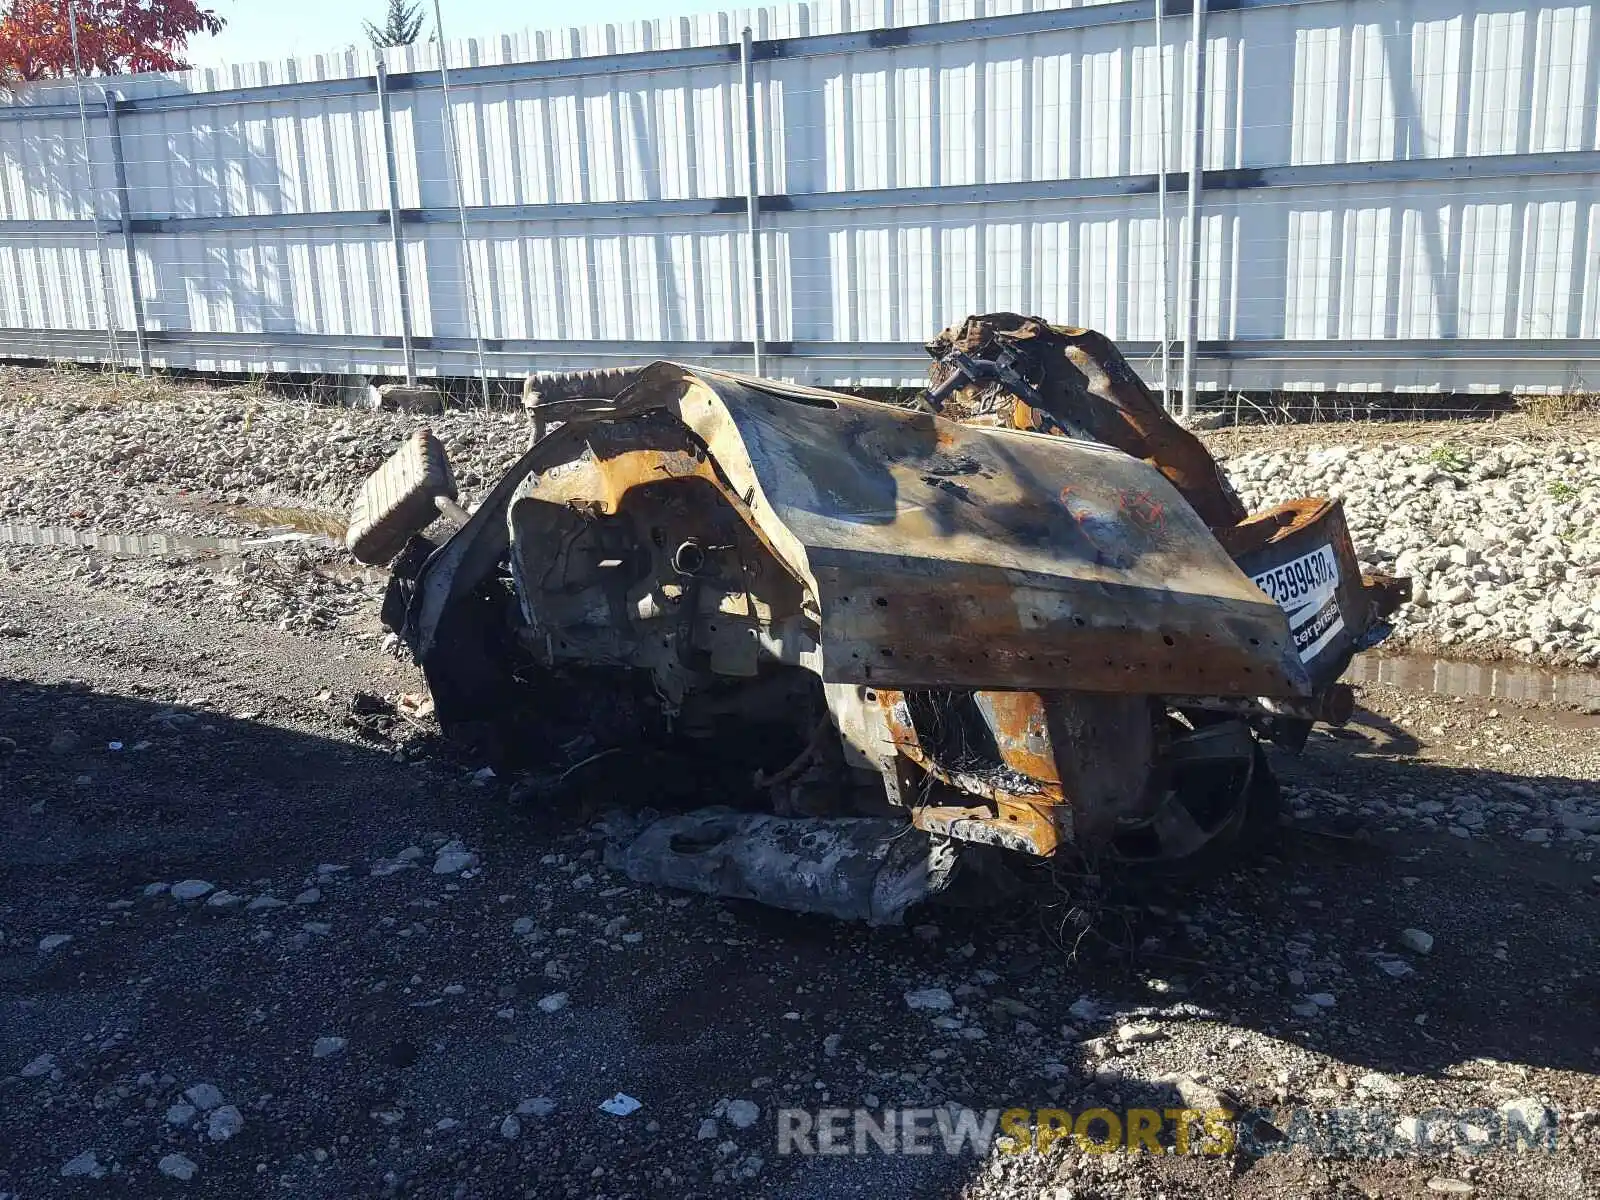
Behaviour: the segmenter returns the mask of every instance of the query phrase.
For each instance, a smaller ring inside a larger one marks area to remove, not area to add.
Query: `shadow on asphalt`
[[[927,1025],[901,1001],[906,987],[993,971],[988,997],[1026,993],[1027,1021],[1051,1036],[1064,1024],[1077,1032],[1058,1054],[1078,1075],[1065,1083],[1009,1033],[1018,1017],[990,1011],[991,1037],[961,1044],[959,1061],[944,1072],[944,1096],[976,1108],[1086,1103],[1107,1093],[1077,1041],[1110,1032],[1124,1015],[1086,1022],[1069,1010],[1084,995],[1101,999],[1108,1014],[1187,1001],[1227,1022],[1332,1056],[1359,1070],[1438,1077],[1478,1055],[1527,1066],[1590,1072],[1600,1065],[1600,983],[1595,975],[1597,907],[1588,869],[1561,854],[1499,840],[1286,828],[1266,857],[1199,885],[1155,885],[1093,900],[1053,894],[997,912],[934,911],[936,938],[901,929],[876,931],[738,902],[656,906],[683,931],[619,990],[604,978],[588,981],[624,1013],[640,1045],[672,1054],[673,1069],[640,1065],[638,1086],[671,1090],[684,1061],[698,1062],[711,1095],[748,1093],[751,1076],[782,1072],[834,1031],[857,1053]],[[406,829],[461,833],[497,870],[494,887],[530,887],[550,839],[576,830],[593,815],[580,804],[540,808],[395,757],[384,728],[365,727],[372,748],[252,720],[86,691],[0,679],[0,819],[0,891],[8,898],[0,963],[0,1034],[16,1054],[32,1043],[41,1006],[122,986],[136,950],[68,960],[35,954],[34,931],[80,926],[154,879],[260,880],[335,846],[355,857]],[[1390,786],[1432,795],[1530,782],[1514,775],[1413,764],[1343,764],[1316,747],[1295,772],[1339,769],[1344,789]],[[375,1060],[364,1106],[405,1094],[431,1059],[412,1049]],[[1431,928],[1437,945],[1399,980],[1376,967],[1408,925]],[[256,960],[242,954],[206,985],[217,995],[259,993]],[[1337,1005],[1317,1020],[1295,1018],[1290,1006],[1313,988],[1335,993]],[[508,957],[482,981],[526,996],[526,966]],[[799,988],[824,1012],[815,1026],[782,1027]],[[1096,918],[1093,935],[1078,941],[1067,914],[1087,903]],[[948,1175],[919,1183],[926,1194],[960,1189]],[[718,937],[673,943],[710,925]],[[819,1056],[811,1068],[820,1079],[835,1067]],[[1136,1084],[1121,1088],[1123,1103],[1139,1104]],[[1289,970],[1303,970],[1314,983],[1291,984]],[[892,1083],[879,1088],[883,1104],[894,1103]],[[621,1154],[648,1152],[624,1138]],[[1157,995],[1152,975],[1175,986]],[[360,976],[360,962],[335,969]],[[317,1002],[341,1005],[337,990]]]

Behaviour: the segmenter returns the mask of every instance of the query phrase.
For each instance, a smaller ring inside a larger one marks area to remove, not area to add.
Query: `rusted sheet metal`
[[[1009,313],[974,316],[936,336],[926,347],[937,361],[929,372],[935,389],[959,368],[959,355],[1005,360],[1034,393],[1032,401],[993,381],[968,383],[956,390],[954,416],[969,420],[982,415],[1011,428],[1082,435],[1156,465],[1208,525],[1215,528],[1233,525],[1247,512],[1199,438],[1173,421],[1111,341],[1095,330],[1049,324],[1038,318]]]
[[[1409,580],[1363,576],[1343,512],[1342,501],[1328,498],[1305,498],[1290,501],[1253,516],[1233,528],[1217,531],[1218,539],[1244,571],[1287,612],[1295,648],[1320,693],[1342,674],[1370,631],[1409,596]]]
[[[820,607],[826,680],[893,687],[1060,688],[1113,692],[1174,690],[1235,695],[1301,695],[1310,685],[1291,648],[1282,614],[1239,571],[1192,509],[1156,469],[1108,447],[1035,433],[973,427],[865,400],[659,364],[642,373],[633,396],[671,398],[784,562],[810,583]]]
[[[887,818],[797,819],[711,807],[661,818],[643,827],[629,842],[608,855],[608,862],[621,867],[634,881],[756,901],[795,911],[816,912],[878,924],[899,924],[908,908],[947,887],[959,864],[950,845],[907,830],[902,822]]]
[[[972,711],[982,720],[978,738],[951,736],[950,730],[919,727],[918,708],[901,690],[881,689],[874,692],[896,751],[929,777],[981,802],[951,804],[947,795],[911,807],[913,824],[930,831],[1046,855],[1064,844],[1094,844],[1110,836],[1119,820],[1143,818],[1154,799],[1150,787],[1154,754],[1152,712],[1145,697],[1055,691],[1046,693],[982,691],[971,694]],[[940,701],[920,706],[929,725],[957,725],[963,696],[940,692]]]
[[[1051,857],[1069,845],[1136,861],[1186,861],[1274,823],[1278,797],[1257,738],[1298,747],[1315,719],[1347,719],[1353,696],[1334,681],[1353,653],[1384,635],[1381,619],[1406,595],[1405,581],[1361,575],[1338,501],[1303,500],[1251,519],[1200,442],[1168,419],[1114,347],[1096,333],[1003,314],[972,319],[933,345],[944,351],[923,411],[666,362],[606,378],[545,381],[535,411],[560,424],[525,453],[445,542],[408,541],[384,613],[418,655],[447,729],[487,725],[529,693],[539,700],[504,730],[522,746],[536,724],[558,748],[566,719],[607,726],[608,750],[647,744],[722,774],[717,791],[769,803],[777,816],[722,812],[667,819],[630,842],[635,878],[882,921],[949,885],[957,841]],[[401,466],[370,481],[367,496],[432,502],[429,477]],[[980,866],[1001,856],[971,845],[961,853]]]
[[[1062,836],[1054,815],[1063,812],[1070,817],[1070,809],[1052,808],[1010,797],[997,797],[991,805],[923,805],[911,810],[911,819],[914,826],[927,832],[951,837],[961,841],[987,844],[1044,857],[1055,853],[1068,839]]]
[[[974,705],[983,716],[993,735],[999,760],[1013,771],[1046,784],[1061,784],[1060,771],[1055,758],[1045,697],[1033,691],[981,691],[974,694]]]

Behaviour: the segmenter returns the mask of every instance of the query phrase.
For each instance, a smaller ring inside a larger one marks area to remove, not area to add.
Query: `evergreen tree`
[[[413,44],[418,38],[424,19],[420,2],[407,4],[404,0],[389,0],[385,22],[381,27],[364,21],[363,25],[368,36],[375,48],[379,49]]]

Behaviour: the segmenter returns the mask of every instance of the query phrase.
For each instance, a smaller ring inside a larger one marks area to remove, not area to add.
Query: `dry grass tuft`
[[[1529,395],[1523,399],[1522,406],[1529,417],[1539,421],[1552,422],[1584,413],[1600,412],[1600,393],[1585,390],[1553,394]]]

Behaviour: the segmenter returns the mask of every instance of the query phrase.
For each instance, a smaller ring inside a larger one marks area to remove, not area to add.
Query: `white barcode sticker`
[[[1345,627],[1337,599],[1339,576],[1337,561],[1329,543],[1310,552],[1255,576],[1253,582],[1286,612],[1300,659],[1311,660]]]

